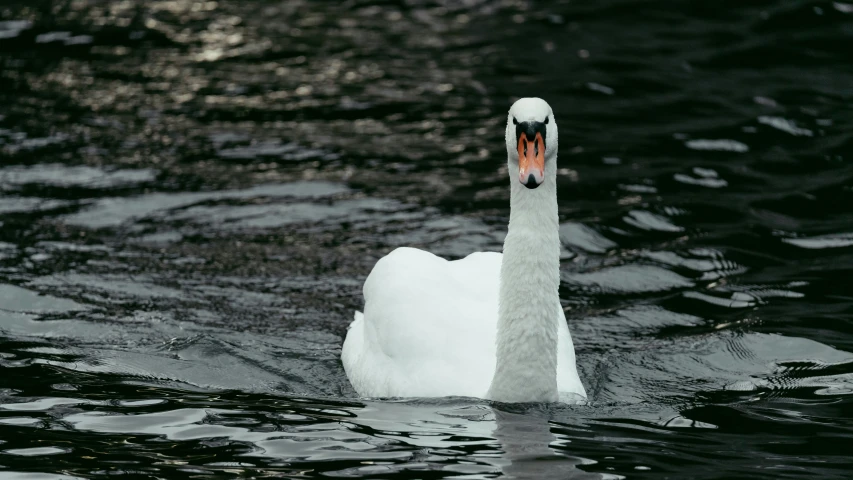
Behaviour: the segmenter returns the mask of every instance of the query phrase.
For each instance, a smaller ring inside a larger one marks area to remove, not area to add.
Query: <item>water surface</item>
[[[179,478],[219,475],[392,478],[847,478],[853,430],[853,296],[847,280],[853,275],[853,130],[852,5],[844,2],[722,2],[709,7],[680,2],[575,2],[439,1],[367,2],[169,1],[115,2],[77,1],[9,2],[0,9],[0,477],[95,478],[118,475]],[[466,398],[376,401],[357,398],[338,360],[347,324],[362,303],[361,286],[375,261],[399,245],[417,246],[454,259],[477,250],[500,250],[509,213],[503,132],[506,110],[515,98],[532,94],[550,101],[560,126],[561,298],[573,335],[590,404],[503,406]]]

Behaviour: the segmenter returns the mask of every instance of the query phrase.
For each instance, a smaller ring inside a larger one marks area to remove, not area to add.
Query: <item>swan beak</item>
[[[518,139],[519,181],[529,189],[534,189],[541,185],[544,180],[545,156],[545,143],[541,133],[537,131],[534,136],[530,134],[534,132],[522,132]]]

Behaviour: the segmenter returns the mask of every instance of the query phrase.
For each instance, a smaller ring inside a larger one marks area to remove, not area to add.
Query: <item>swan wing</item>
[[[356,391],[363,397],[389,397],[485,396],[494,372],[501,253],[479,252],[459,260],[449,261],[422,250],[411,248],[398,248],[377,262],[364,284],[365,309],[363,315],[357,313],[344,342],[342,360],[346,371]]]

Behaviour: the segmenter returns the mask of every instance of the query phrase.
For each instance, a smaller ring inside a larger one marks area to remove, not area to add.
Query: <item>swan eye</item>
[[[514,125],[518,125],[518,122],[516,118],[514,116],[512,119]]]
[[[550,122],[549,121],[550,117],[548,116],[547,115],[543,123],[546,125]]]

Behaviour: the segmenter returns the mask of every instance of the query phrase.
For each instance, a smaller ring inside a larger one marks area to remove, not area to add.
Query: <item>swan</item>
[[[507,162],[510,179],[510,221],[502,252],[477,252],[452,262],[417,248],[399,247],[377,262],[363,285],[364,313],[356,311],[342,347],[341,358],[346,373],[356,392],[363,397],[433,397],[456,396],[476,397],[501,402],[583,402],[587,396],[577,371],[572,340],[558,295],[560,247],[556,187],[558,132],[551,106],[540,98],[521,98],[509,110],[506,129]]]

